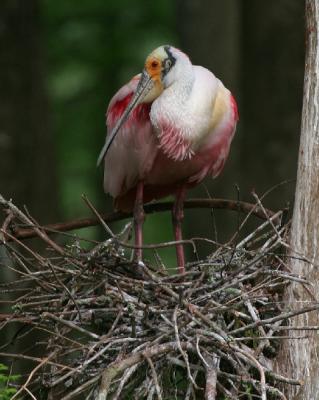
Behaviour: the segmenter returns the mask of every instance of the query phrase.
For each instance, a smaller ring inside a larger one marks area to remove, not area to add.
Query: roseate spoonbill
[[[182,241],[181,224],[183,216],[183,203],[186,189],[200,183],[208,174],[214,178],[221,172],[227,157],[234,134],[238,117],[236,102],[230,92],[214,74],[205,68],[193,65],[187,55],[178,49],[166,44],[157,48],[147,57],[143,71],[119,90],[111,100],[107,110],[107,132],[106,141],[98,159],[98,166],[104,158],[105,169],[104,178],[104,188],[115,200],[115,209],[134,212],[136,256],[139,261],[142,256],[142,227],[144,220],[143,203],[175,193],[175,202],[172,212],[175,240]],[[178,269],[183,274],[185,262],[182,244],[176,244]]]

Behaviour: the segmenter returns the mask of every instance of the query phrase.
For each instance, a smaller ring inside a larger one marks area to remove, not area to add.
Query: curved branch
[[[97,398],[99,400],[106,400],[112,380],[125,370],[142,361],[146,358],[156,357],[171,351],[175,351],[179,348],[176,342],[169,342],[161,344],[157,345],[154,345],[146,349],[136,353],[130,355],[126,358],[112,363],[105,369],[101,376],[101,383],[99,391]],[[180,345],[183,350],[193,350],[192,344],[188,342],[181,342]]]
[[[263,219],[267,219],[275,214],[273,211],[266,209],[262,210],[258,205],[252,203],[222,199],[191,199],[184,202],[184,208],[188,209],[195,208],[202,208],[225,209],[240,212],[246,214],[252,214],[257,217]],[[64,232],[98,225],[101,222],[96,218],[85,218],[64,222],[51,224],[40,227],[48,234],[52,234],[58,232]],[[157,212],[164,212],[172,209],[173,205],[173,201],[168,201],[164,202],[152,203],[144,205],[145,214],[151,214]],[[101,214],[101,216],[106,223],[117,221],[132,217],[132,212],[124,212],[119,211],[107,214]],[[32,228],[14,228],[13,235],[14,233],[15,238],[22,239],[32,238],[36,236],[35,228],[31,227]],[[7,241],[11,241],[9,237]]]

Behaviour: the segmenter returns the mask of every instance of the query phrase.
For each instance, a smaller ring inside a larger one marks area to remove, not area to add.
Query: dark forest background
[[[105,112],[108,102],[115,91],[133,75],[141,71],[146,55],[157,46],[168,43],[180,48],[188,54],[194,63],[210,68],[233,93],[239,104],[240,121],[230,156],[223,173],[216,181],[208,180],[190,193],[188,197],[220,197],[252,201],[251,191],[255,190],[259,195],[282,182],[289,181],[275,188],[264,200],[264,205],[275,210],[293,202],[302,100],[304,57],[304,1],[279,0],[264,2],[253,0],[163,0],[156,2],[145,0],[85,0],[79,1],[27,0],[1,0],[0,9],[0,193],[23,206],[42,224],[91,215],[80,197],[84,192],[101,212],[112,211],[112,201],[104,195],[102,187],[102,169],[96,169],[96,159],[105,137]],[[186,211],[184,227],[185,237],[204,236],[226,241],[236,230],[238,219],[235,214],[225,211],[216,211],[213,215],[207,210]],[[149,217],[146,224],[145,241],[149,243],[172,239],[169,213]],[[98,228],[91,228],[77,233],[81,236],[101,239],[106,234]],[[159,252],[168,264],[175,264],[174,249]],[[118,230],[122,223],[113,228]]]

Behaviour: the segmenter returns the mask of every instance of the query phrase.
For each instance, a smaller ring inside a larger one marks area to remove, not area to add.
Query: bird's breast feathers
[[[233,119],[233,113],[231,101],[231,94],[215,76],[209,71],[201,67],[195,67],[196,78],[191,88],[169,88],[152,104],[150,117],[159,141],[159,147],[164,153],[168,157],[176,161],[181,161],[192,158],[196,152],[200,151],[208,144],[212,143],[214,137],[220,130],[221,125],[224,125],[226,119]]]

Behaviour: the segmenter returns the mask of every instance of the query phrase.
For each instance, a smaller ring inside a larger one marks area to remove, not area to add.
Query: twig
[[[130,378],[138,368],[140,364],[138,363],[125,370],[116,392],[112,400],[118,400],[124,387],[124,386]]]
[[[115,238],[115,235],[106,223],[105,221],[87,197],[88,196],[82,195],[82,197],[85,202],[94,214],[95,215],[97,219],[105,229],[112,238]]]
[[[47,357],[45,358],[34,357],[22,354],[8,353],[0,352],[0,356],[2,357],[11,358],[15,358],[28,360],[30,361],[42,363],[44,361],[48,364],[62,369],[63,370],[65,369],[74,371],[74,368],[70,367],[69,366],[54,362],[48,360]]]
[[[215,355],[212,356],[207,354],[206,358],[207,362],[205,363],[206,365],[206,380],[205,399],[208,400],[215,400],[216,398],[217,392],[216,388],[217,382],[217,377],[219,366],[220,361],[220,357],[219,357]]]
[[[179,334],[177,322],[177,316],[178,306],[176,306],[174,310],[173,317],[174,329],[177,346],[184,360],[187,367],[187,369],[188,377],[194,386],[195,387],[198,389],[199,389],[192,376],[190,369],[188,360],[188,356],[186,352],[182,350],[181,342],[179,336]]]
[[[145,354],[145,359],[146,359],[150,367],[154,384],[158,398],[158,400],[162,400],[161,390],[159,384],[156,371],[154,367],[154,365],[151,359],[151,358],[146,355]]]
[[[51,313],[47,312],[46,312],[41,316],[44,318],[49,318],[55,321],[56,322],[63,324],[71,329],[77,330],[78,331],[84,334],[89,336],[94,339],[98,339],[101,337],[100,336],[87,330],[80,326],[79,326],[72,322],[67,320],[65,320],[59,317],[57,317]]]
[[[258,361],[257,359],[247,352],[245,352],[241,349],[236,346],[233,346],[231,343],[230,346],[240,357],[245,359],[249,359],[253,365],[257,368],[260,374],[261,397],[261,400],[267,400],[266,389],[266,383],[265,372],[262,366]]]
[[[40,363],[31,371],[26,381],[20,388],[11,398],[11,400],[13,400],[17,398],[23,391],[27,391],[27,392],[32,398],[36,400],[36,399],[33,395],[27,388],[28,385],[32,379],[35,373],[43,366],[52,358],[56,356],[57,351],[56,350],[44,359],[42,359]]]
[[[45,230],[40,229],[38,226],[34,225],[33,221],[31,220],[23,213],[10,201],[5,200],[3,196],[0,193],[0,203],[11,211],[13,215],[17,217],[26,224],[32,227],[34,234],[38,236],[51,247],[59,254],[64,256],[66,253],[64,249],[57,244],[51,240],[45,232]],[[5,233],[7,232],[2,231]]]
[[[37,330],[41,334],[24,353],[12,357],[30,359],[38,364],[18,393],[31,397],[38,389],[51,390],[53,396],[66,400],[76,399],[80,396],[102,400],[110,397],[114,400],[126,397],[149,399],[179,397],[189,400],[196,397],[199,390],[204,390],[206,399],[215,400],[219,395],[234,400],[243,396],[243,382],[251,385],[258,396],[264,400],[270,394],[286,400],[284,394],[276,387],[280,385],[301,385],[300,381],[273,373],[268,362],[275,355],[278,343],[287,337],[283,330],[292,330],[288,323],[295,315],[318,310],[318,302],[301,303],[298,311],[288,309],[280,293],[292,280],[296,286],[309,284],[305,278],[292,274],[286,263],[284,238],[287,232],[287,226],[278,226],[280,213],[269,214],[258,200],[249,213],[258,208],[266,220],[236,246],[221,245],[208,238],[192,238],[186,242],[196,246],[199,240],[208,243],[214,251],[208,259],[189,263],[185,275],[171,275],[163,268],[159,269],[145,262],[138,265],[127,260],[123,255],[123,247],[134,247],[127,243],[128,229],[102,243],[86,242],[84,246],[72,236],[71,243],[62,248],[63,254],[50,246],[49,252],[43,255],[12,235],[12,225],[22,219],[9,208],[9,215],[2,229],[9,261],[0,265],[18,275],[16,279],[0,284],[0,292],[3,296],[2,303],[11,308],[0,316],[0,330],[14,323],[19,327],[10,343],[28,335],[34,337]],[[151,248],[173,246],[176,242],[167,242],[142,247]],[[299,326],[296,330],[319,330],[316,326]],[[29,222],[44,233],[31,216],[26,215]],[[91,208],[103,226],[102,217],[89,202]],[[55,363],[45,358],[56,350]],[[40,350],[45,353],[43,358],[32,357]],[[288,340],[305,339],[305,333]],[[39,362],[51,367],[40,369]],[[156,209],[157,205],[149,204],[150,209]],[[204,389],[197,387],[199,381]],[[181,376],[180,367],[185,368]],[[27,222],[22,221],[25,230]],[[172,385],[164,385],[169,380]],[[237,211],[238,202],[234,202]]]
[[[255,322],[244,326],[244,327],[233,330],[229,334],[234,335],[256,327],[257,326],[263,325],[272,324],[278,321],[291,319],[289,318],[302,314],[311,312],[319,309],[319,305],[316,305],[312,306],[306,307],[296,311],[293,311],[281,314],[274,317],[258,321]]]
[[[178,346],[176,342],[171,342],[160,345],[156,345],[151,347],[146,350],[133,354],[125,359],[123,360],[117,361],[108,366],[108,368],[102,373],[100,389],[96,400],[106,400],[106,397],[109,391],[109,388],[113,379],[127,368],[131,367],[137,363],[141,362],[146,356],[151,357],[158,356],[173,350],[177,350]],[[190,343],[186,342],[181,342],[180,345],[182,349],[192,349],[193,347]]]
[[[81,393],[88,388],[95,384],[99,380],[99,376],[97,375],[83,383],[83,384],[79,386],[74,390],[73,390],[70,392],[65,396],[60,399],[61,400],[70,400],[77,396],[77,395]]]

